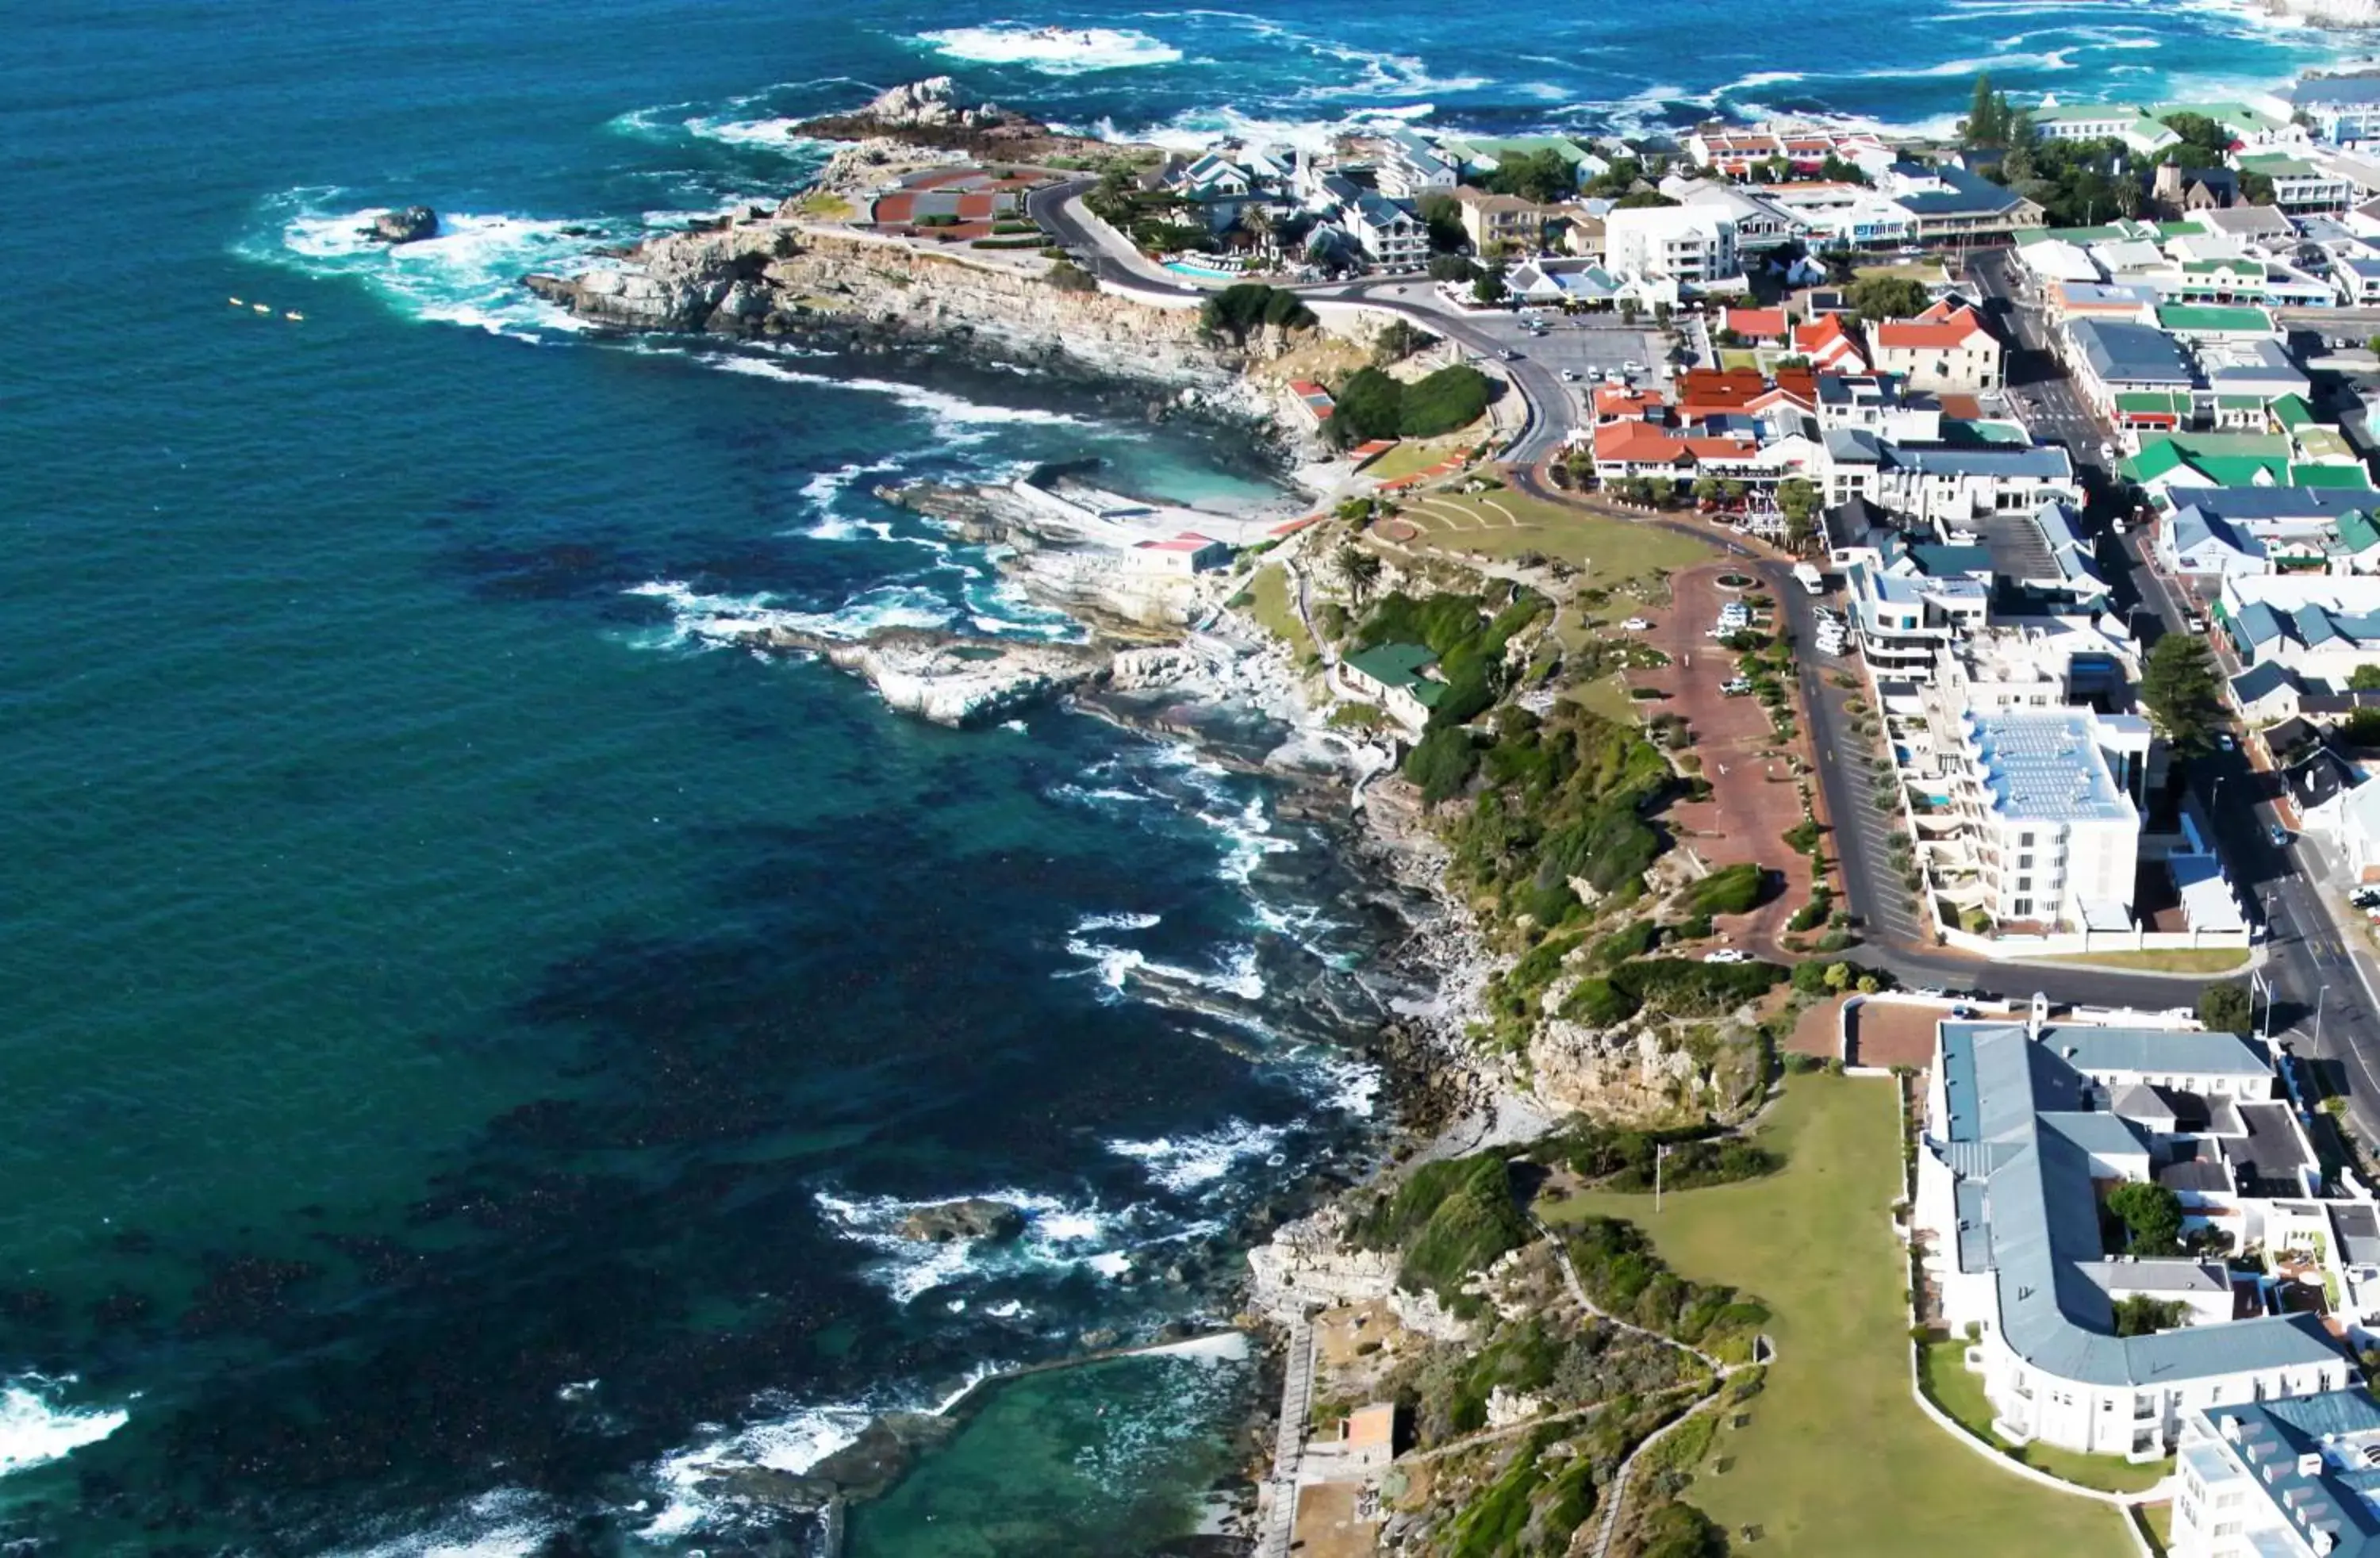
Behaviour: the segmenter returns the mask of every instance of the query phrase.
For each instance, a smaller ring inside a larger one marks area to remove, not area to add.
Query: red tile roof
[[[1749,338],[1783,340],[1787,333],[1787,317],[1782,308],[1756,309],[1721,308],[1720,327]]]
[[[1879,348],[1912,350],[1956,349],[1964,346],[1975,335],[1988,334],[1981,320],[1971,308],[1962,306],[1948,310],[1938,303],[1914,320],[1882,322],[1873,326],[1873,335]]]

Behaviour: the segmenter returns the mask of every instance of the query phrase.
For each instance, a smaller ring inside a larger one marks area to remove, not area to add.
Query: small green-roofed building
[[[2380,524],[2376,524],[2370,515],[2361,510],[2350,510],[2339,517],[2335,526],[2335,533],[2341,546],[2351,554],[2360,554],[2380,546]]]
[[[2316,425],[2297,429],[2291,433],[2300,457],[2306,462],[2326,464],[2361,464],[2341,432],[2333,428]]]
[[[2156,310],[2157,327],[2181,337],[2248,337],[2277,338],[2277,334],[2271,315],[2261,308],[2204,304],[2168,304]]]
[[[2289,439],[2274,434],[2192,433],[2151,437],[2143,441],[2140,453],[2122,461],[2119,469],[2127,480],[2143,486],[2203,485],[2221,487],[2287,484],[2292,451]]]
[[[2283,429],[2293,433],[2304,428],[2315,425],[2315,418],[2310,407],[2300,396],[2287,395],[2275,399],[2270,406],[2271,414]]]
[[[1449,137],[1440,141],[1440,147],[1469,164],[1500,162],[1508,157],[1527,156],[1551,151],[1576,169],[1591,156],[1585,148],[1569,137],[1554,135],[1525,135],[1508,137]]]
[[[2187,424],[2193,416],[2193,396],[2187,390],[2136,390],[2118,393],[2114,397],[2119,417],[2125,420],[2146,419],[2154,425],[2162,423],[2179,427]]]
[[[2312,164],[2301,159],[2284,154],[2272,153],[2240,157],[2237,165],[2240,171],[2259,174],[2267,177],[2298,176],[2312,176],[2319,171]]]
[[[1437,664],[1437,655],[1425,646],[1390,641],[1348,656],[1342,663],[1347,677],[1358,690],[1378,699],[1383,708],[1407,730],[1418,736],[1445,694],[1446,685],[1425,675]]]
[[[2289,481],[2291,486],[2350,491],[2372,491],[2368,473],[2362,466],[2297,463],[2289,467]]]
[[[2284,128],[2284,122],[2266,112],[2239,102],[2181,102],[2154,104],[2146,111],[2161,122],[2181,114],[2194,115],[2212,120],[2238,139],[2244,140],[2252,134],[2270,134]]]

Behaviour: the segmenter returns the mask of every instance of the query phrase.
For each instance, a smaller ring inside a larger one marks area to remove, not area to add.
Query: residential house
[[[1973,308],[1944,299],[1913,319],[1878,322],[1867,332],[1876,371],[1901,375],[1912,388],[1923,391],[1978,394],[1998,390],[2004,381],[2004,348]]]
[[[2082,502],[2071,461],[2063,447],[1998,444],[1924,444],[1895,442],[1855,428],[1840,428],[1825,432],[1826,500],[1839,504],[1859,495],[1886,509],[1948,529],[1965,528],[1982,517],[1998,513],[2033,513],[2050,501]]]
[[[1675,282],[1682,287],[1739,289],[1742,284],[1734,222],[1724,214],[1706,207],[1612,208],[1606,215],[1606,266],[1617,275]]]
[[[1942,412],[1938,402],[1930,396],[1908,395],[1901,380],[1888,374],[1827,373],[1816,379],[1815,418],[1821,430],[1858,429],[1883,439],[1925,445],[1942,441]]]
[[[1375,700],[1410,735],[1417,737],[1427,727],[1431,711],[1442,698],[1446,684],[1437,676],[1437,656],[1424,646],[1390,642],[1347,656],[1339,664],[1345,680],[1361,695]]]
[[[2247,576],[2280,572],[2345,575],[2380,572],[2380,527],[2374,522],[2374,494],[2341,489],[2268,486],[2203,488],[2181,486],[2168,491],[2172,512],[2157,524],[2154,547],[2158,563],[2168,572],[2204,577]]]
[[[2084,281],[2052,282],[2045,290],[2045,299],[2051,317],[2061,324],[2070,320],[2095,320],[2153,326],[2157,296],[2154,287],[2133,284],[2105,284]]]
[[[1865,374],[1872,367],[1860,342],[1844,314],[1827,313],[1793,327],[1791,337],[1791,354],[1803,358],[1818,374]]]
[[[1803,233],[1803,225],[1791,213],[1750,189],[1724,184],[1700,183],[1675,195],[1684,206],[1716,211],[1734,222],[1738,250],[1746,254],[1763,253],[1800,240]]]
[[[2047,1022],[2038,1003],[2028,1022],[1943,1022],[1926,1077],[1912,1221],[1925,1233],[1921,1259],[1951,1334],[1975,1337],[1964,1355],[1994,1412],[1994,1433],[2008,1442],[2161,1462],[2196,1413],[2273,1410],[2354,1384],[2356,1369],[2314,1313],[2269,1313],[2262,1302],[2239,1306],[2221,1260],[2110,1257],[2101,1232],[2101,1187],[2110,1183],[2166,1183],[2203,1223],[2214,1206],[2237,1237],[2274,1249],[2339,1242],[2322,1203],[2254,1195],[2284,1181],[2252,1158],[2307,1158],[2303,1132],[2277,1091],[2268,1053],[2249,1038],[2182,1028],[2091,1027]],[[2116,1305],[2135,1294],[2182,1306],[2184,1324],[2143,1334],[2119,1334]]]
[[[2139,452],[2119,462],[2119,474],[2140,489],[2160,508],[2170,505],[2169,493],[2180,487],[2300,486],[2365,492],[2371,488],[2366,469],[2334,430],[2311,426],[2300,432],[2194,432],[2144,435]]]
[[[1927,681],[1934,676],[1942,648],[1980,629],[1987,619],[1991,595],[1989,554],[1984,548],[1949,548],[1908,542],[1899,531],[1887,531],[1882,554],[1870,558],[1856,549],[1837,549],[1837,560],[1851,559],[1844,568],[1848,616],[1871,675],[1880,680]]]
[[[1760,187],[1760,199],[1793,221],[1806,244],[1815,250],[1873,249],[1909,244],[1918,237],[1918,221],[1912,213],[1865,185],[1837,181],[1805,181]]]
[[[1410,129],[1399,128],[1388,133],[1376,173],[1378,192],[1393,200],[1413,201],[1429,193],[1451,193],[1459,182],[1455,165],[1426,139]]]
[[[2274,204],[2286,213],[2318,211],[2342,211],[2353,202],[2356,189],[2348,178],[2306,158],[2281,153],[2263,153],[2237,158],[2237,167],[2242,175],[2256,175],[2270,180],[2274,189]]]
[[[1718,314],[1718,332],[1722,336],[1732,335],[1747,346],[1783,346],[1788,336],[1787,316],[1784,308],[1723,307]]]
[[[2310,120],[2313,135],[2333,144],[2352,145],[2380,137],[2380,75],[2349,75],[2345,76],[2312,76],[2301,79],[2288,95],[2295,113]]]
[[[1457,187],[1452,193],[1464,230],[1476,254],[1534,254],[1542,248],[1549,209],[1520,197],[1494,193],[1466,185]]]
[[[1414,215],[1378,194],[1362,191],[1342,215],[1346,227],[1375,267],[1390,272],[1416,270],[1426,266],[1430,252],[1427,226]]]
[[[2163,164],[2156,168],[2152,184],[2152,198],[2168,213],[2179,216],[2201,211],[2223,209],[2237,203],[2240,198],[2237,174],[2229,168],[2186,168],[2177,164]]]
[[[2315,574],[2228,575],[2215,614],[2243,664],[2279,663],[2304,678],[2343,687],[2364,666],[2380,666],[2380,577],[2342,577]]]

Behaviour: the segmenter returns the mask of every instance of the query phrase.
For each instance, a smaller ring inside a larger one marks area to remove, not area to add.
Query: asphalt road
[[[2327,865],[2313,843],[2297,837],[2277,847],[2271,840],[2277,776],[2257,773],[2241,752],[2218,750],[2189,761],[2187,778],[2237,888],[2268,930],[2264,976],[2270,992],[2270,1031],[2299,1055],[2319,1063],[2329,1089],[2347,1092],[2350,1117],[2364,1141],[2380,1141],[2380,1002],[2369,956],[2347,945],[2318,895]],[[2046,348],[2047,323],[2011,270],[2005,250],[1976,254],[1969,264],[2006,336],[2020,346],[2011,358],[2010,376],[2038,437],[2065,444],[2075,456],[2092,492],[2091,517],[2101,531],[2100,557],[2120,607],[2134,608],[2134,626],[2145,643],[2167,632],[2189,633],[2188,616],[2203,605],[2151,565],[2147,536],[2117,537],[2105,528],[2122,505],[2097,456],[2107,435]],[[2325,311],[2321,322],[2334,330],[2362,317],[2351,311]],[[2226,673],[2239,669],[2217,645]]]

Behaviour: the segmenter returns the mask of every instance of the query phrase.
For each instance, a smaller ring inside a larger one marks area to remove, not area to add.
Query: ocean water
[[[12,169],[1,399],[0,979],[0,1539],[55,1552],[794,1552],[814,1527],[771,1486],[846,1442],[877,1408],[932,1406],[992,1367],[1062,1356],[1086,1334],[1209,1317],[1250,1211],[1364,1150],[1378,1081],[1304,999],[1371,955],[1376,916],[1314,834],[1276,816],[1277,787],[1061,711],[965,734],[905,722],[830,669],[735,650],[722,627],[770,613],[827,632],[908,623],[1037,636],[1074,631],[1002,589],[990,564],[871,496],[885,481],[990,477],[1037,458],[1103,456],[1129,484],[1193,496],[1266,492],[1234,440],[1147,420],[1141,396],[1047,383],[988,363],[598,340],[522,295],[515,280],[675,219],[782,192],[820,160],[785,124],[929,70],[1073,125],[1162,135],[1233,123],[1308,138],[1359,115],[1500,128],[1629,127],[1764,104],[1908,123],[1956,114],[1978,67],[2015,91],[2207,92],[2273,81],[2342,43],[2234,10],[2095,2],[1832,6],[1828,55],[1784,48],[1767,11],[1722,0],[1558,16],[1502,48],[1442,7],[1332,2],[1265,12],[608,0],[557,14],[459,0],[398,6],[35,2],[15,9],[0,67],[0,140]],[[988,1396],[959,1439],[852,1528],[868,1555],[1142,1552],[1195,1526],[1249,1393],[1245,1363],[1175,1358],[1028,1380]],[[897,1238],[906,1208],[959,1194],[1002,1194],[1030,1214],[1017,1244],[968,1256]],[[446,237],[392,254],[357,239],[364,213],[419,200],[445,214]]]

